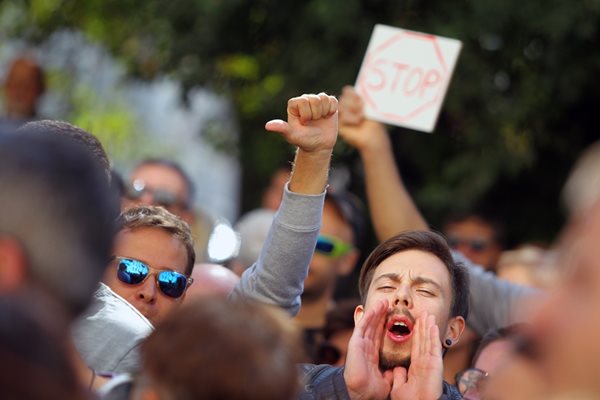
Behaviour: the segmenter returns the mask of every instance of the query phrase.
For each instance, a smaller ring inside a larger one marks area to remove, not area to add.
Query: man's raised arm
[[[284,194],[280,208],[276,215],[258,260],[254,265],[245,271],[239,283],[234,289],[231,297],[243,297],[282,307],[292,315],[297,314],[300,306],[300,298],[320,227],[321,218],[331,156],[337,137],[338,122],[337,117],[338,103],[334,97],[322,93],[318,95],[305,95],[288,100],[287,121],[273,120],[266,124],[266,129],[279,134],[291,144],[297,146],[297,150],[291,177]]]

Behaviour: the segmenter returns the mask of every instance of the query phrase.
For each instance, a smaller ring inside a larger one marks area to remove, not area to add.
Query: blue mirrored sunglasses
[[[335,258],[345,255],[351,251],[353,247],[352,245],[344,242],[334,237],[323,235],[318,235],[315,251],[328,257]]]
[[[147,279],[150,274],[150,267],[141,261],[134,259],[122,257],[114,257],[117,261],[117,277],[121,282],[132,285],[137,285],[142,283]],[[160,291],[165,295],[172,298],[179,298],[184,294],[187,287],[192,284],[193,280],[180,273],[170,270],[162,270],[155,274],[156,284]]]

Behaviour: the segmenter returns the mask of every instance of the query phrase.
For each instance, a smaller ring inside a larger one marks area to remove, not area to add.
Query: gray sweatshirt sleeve
[[[300,306],[300,296],[303,291],[303,286],[314,250],[321,222],[325,192],[319,195],[301,195],[289,191],[286,185],[281,206],[276,214],[258,260],[249,268],[244,273],[230,296],[231,299],[244,298],[279,306],[293,316],[298,313]]]
[[[533,297],[541,295],[541,291],[512,283],[500,279],[494,274],[485,270],[481,267],[474,264],[460,253],[453,251],[454,262],[460,262],[468,268],[470,282],[470,310],[467,323],[478,334],[483,335],[492,329],[498,329],[516,323],[526,321],[527,301]]]

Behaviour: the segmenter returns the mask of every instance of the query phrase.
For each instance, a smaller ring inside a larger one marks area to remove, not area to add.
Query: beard
[[[382,372],[387,370],[391,370],[397,367],[403,367],[408,370],[411,362],[410,353],[411,343],[407,342],[402,345],[400,345],[389,343],[386,344],[386,340],[384,337],[379,353],[379,368]],[[408,318],[414,327],[415,319],[409,311],[405,309],[392,309],[388,311],[385,326],[388,327],[388,321],[395,315],[402,315]],[[408,348],[408,351],[401,349],[403,348]],[[390,345],[390,349],[386,347]]]
[[[379,367],[380,371],[392,370],[396,367],[404,367],[407,371],[410,366],[411,361],[410,356],[400,357],[393,355],[387,355],[380,351],[379,358]]]

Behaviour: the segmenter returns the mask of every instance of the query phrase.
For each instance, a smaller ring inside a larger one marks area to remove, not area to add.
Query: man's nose
[[[156,301],[157,292],[157,288],[154,280],[154,276],[150,276],[138,287],[137,298],[141,301],[152,304]]]
[[[407,308],[412,308],[413,303],[410,288],[402,286],[400,287],[399,287],[395,294],[394,302],[394,306],[403,306]]]

